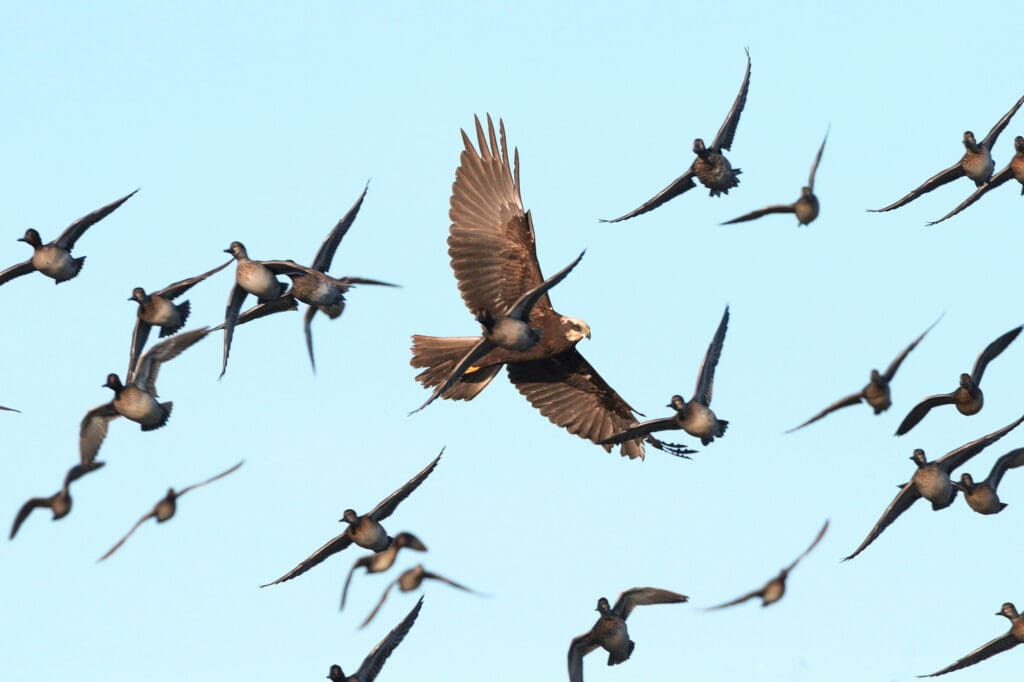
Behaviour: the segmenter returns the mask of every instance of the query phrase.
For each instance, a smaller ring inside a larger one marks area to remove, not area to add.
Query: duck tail
[[[178,325],[173,327],[161,327],[160,338],[172,335],[181,330],[184,326],[190,313],[190,302],[186,300],[176,306],[180,321]]]
[[[611,666],[619,664],[629,659],[635,647],[635,643],[631,640],[629,640],[625,649],[624,655],[619,655],[621,652],[609,652],[608,665]]]
[[[80,272],[84,264],[86,256],[76,258],[72,258],[72,273],[67,277],[54,279],[54,283],[57,284],[74,279]]]
[[[433,387],[443,383],[465,354],[479,341],[479,337],[437,337],[418,335],[413,335],[412,356],[410,363],[413,367],[427,368],[415,377],[425,387]],[[486,387],[501,368],[500,364],[465,373],[449,390],[440,397],[457,400],[470,400]]]
[[[141,431],[149,431],[161,428],[165,425],[169,419],[173,405],[173,401],[167,401],[169,402],[160,403],[160,406],[163,410],[163,416],[159,422],[151,425],[141,425]]]

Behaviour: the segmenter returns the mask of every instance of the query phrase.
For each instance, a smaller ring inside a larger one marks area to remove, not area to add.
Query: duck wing
[[[380,522],[392,514],[400,503],[407,497],[427,478],[437,465],[444,451],[443,447],[438,455],[422,470],[398,489],[378,504],[367,516],[375,521]]]
[[[418,615],[422,605],[423,598],[421,597],[413,608],[400,623],[393,628],[371,651],[364,660],[355,674],[355,678],[362,682],[373,682],[379,673],[386,660],[407,635]]]
[[[843,559],[843,561],[851,560],[864,550],[869,545],[890,525],[917,500],[922,497],[912,480],[902,486],[901,490],[886,509],[863,541],[854,552]]]
[[[749,50],[745,49],[747,60],[745,74],[736,98],[721,127],[712,142],[712,149],[719,150],[723,149],[730,150],[736,131],[741,114],[745,105],[749,88],[751,65]]]
[[[980,385],[983,374],[988,364],[1002,353],[1008,346],[1012,342],[1016,339],[1024,328],[1024,324],[1015,328],[1005,333],[989,344],[978,357],[971,374],[972,378],[976,385]]]
[[[138,189],[129,194],[86,215],[73,222],[53,243],[56,246],[70,252],[78,238],[82,236],[88,228],[108,216],[136,193]]]
[[[863,398],[863,390],[845,397],[828,406],[808,420],[795,427],[786,431],[785,433],[791,433],[821,419],[836,410],[857,404],[861,402]]]
[[[636,606],[641,605],[672,603],[683,603],[689,600],[687,596],[668,590],[651,587],[641,587],[627,590],[620,594],[611,612],[625,620]]]
[[[918,337],[903,350],[890,364],[884,373],[883,376],[887,382],[892,380],[896,372],[906,357],[921,341],[930,330],[944,317],[944,313]]]

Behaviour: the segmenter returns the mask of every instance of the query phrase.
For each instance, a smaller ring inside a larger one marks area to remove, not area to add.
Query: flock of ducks
[[[675,414],[645,422],[578,351],[578,342],[591,336],[587,322],[555,312],[549,293],[581,263],[584,253],[549,279],[540,275],[533,222],[521,199],[517,150],[509,156],[503,122],[475,119],[475,140],[463,130],[463,146],[451,193],[448,250],[462,300],[482,329],[479,337],[412,336],[412,366],[421,370],[415,379],[432,391],[416,413],[438,399],[472,401],[505,366],[509,380],[526,399],[556,426],[630,459],[645,457],[645,445],[684,459],[696,452],[687,445],[660,440],[655,433],[680,430],[707,446],[725,435],[729,423],[711,410],[715,371],[723,350],[730,314],[726,307],[701,364],[690,401],[675,393],[668,404]],[[329,233],[308,267],[291,260],[254,260],[238,240],[225,249],[233,259],[210,270],[149,293],[137,286],[129,299],[139,304],[124,379],[111,372],[103,385],[114,393],[111,400],[87,411],[80,424],[79,460],[67,470],[61,489],[49,497],[32,497],[19,508],[9,535],[12,540],[34,509],[49,508],[55,521],[68,515],[72,509],[71,484],[105,466],[97,457],[112,421],[122,416],[149,432],[167,425],[174,402],[158,400],[156,381],[161,367],[215,331],[224,330],[221,376],[226,372],[235,326],[306,304],[304,331],[310,363],[316,369],[310,325],[318,310],[334,320],[344,312],[346,294],[354,285],[396,286],[376,279],[328,275],[337,247],[353,223],[367,189]],[[970,508],[981,514],[996,514],[1006,507],[996,492],[1007,470],[1024,466],[1024,447],[999,456],[985,481],[977,482],[967,473],[952,481],[952,473],[1024,422],[1024,416],[931,462],[920,448],[912,452],[916,470],[847,561],[861,553],[916,500],[925,497],[936,511],[950,506],[961,490]],[[390,535],[382,524],[434,472],[443,450],[428,465],[365,514],[346,508],[341,519],[345,529],[264,588],[297,578],[353,544],[372,552],[354,561],[341,591],[342,609],[357,568],[374,574],[391,570],[401,549],[426,552],[425,544],[411,532]],[[682,175],[638,208],[608,222],[620,222],[649,212],[702,183],[715,198],[738,186],[740,173],[722,153],[731,150],[750,86],[750,53],[738,95],[710,146],[698,137],[693,143],[694,161]],[[625,622],[636,606],[688,602],[688,596],[658,587],[637,587],[621,592],[613,607],[603,596],[596,602],[600,617],[590,630],[570,640],[568,659],[569,682],[583,682],[583,657],[601,647],[608,653],[608,666],[628,661],[634,648]],[[937,223],[954,216],[1012,177],[1024,185],[1024,137],[1015,137],[1015,157],[996,175],[990,150],[1024,101],[1022,96],[979,143],[969,130],[962,135],[966,151],[961,160],[878,212],[894,210],[963,175],[973,180],[978,189]],[[70,254],[87,229],[110,215],[132,196],[135,191],[77,220],[48,244],[31,228],[20,240],[33,247],[32,258],[0,272],[0,286],[35,270],[61,284],[79,275],[85,259]],[[952,403],[962,415],[975,415],[984,406],[980,383],[987,366],[1012,344],[1024,327],[1018,326],[989,343],[953,392],[926,397],[910,410],[895,434],[906,434],[935,408]],[[236,270],[222,324],[184,331],[191,304],[174,300],[235,262]],[[937,323],[938,319],[893,360],[884,373],[872,369],[868,385],[830,405],[789,432],[805,428],[837,410],[865,401],[878,415],[892,406],[889,387],[899,367]],[[332,664],[327,678],[334,681],[371,682],[413,626],[423,598],[380,642],[351,676]],[[776,213],[793,213],[801,226],[814,222],[820,208],[813,185],[828,136],[827,131],[812,164],[809,180],[796,203],[767,206],[723,223],[734,224]],[[1024,618],[1009,601],[997,613],[1011,621],[1011,630],[928,677],[942,675],[974,664],[1024,641]],[[98,560],[107,560],[151,517],[161,524],[174,516],[178,497],[230,475],[242,466],[240,462],[208,479],[176,491],[173,487]],[[789,573],[820,543],[830,524],[826,521],[805,551],[763,586],[709,609],[727,608],[757,597],[765,607],[783,598]],[[472,589],[418,565],[394,578],[362,625],[370,624],[395,586],[404,593],[431,579],[471,593]],[[154,326],[162,340],[145,350]],[[251,309],[241,311],[249,294],[258,300]]]

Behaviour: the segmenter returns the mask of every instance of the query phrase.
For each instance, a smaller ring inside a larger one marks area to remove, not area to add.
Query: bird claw
[[[687,455],[699,452],[684,445],[662,441],[653,437],[649,437],[648,442],[656,448],[674,456],[686,459],[693,459]]]

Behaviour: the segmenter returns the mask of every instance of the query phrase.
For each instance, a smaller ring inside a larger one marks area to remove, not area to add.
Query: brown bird
[[[318,310],[332,319],[338,318],[344,310],[346,301],[344,296],[352,286],[360,284],[396,287],[397,285],[373,279],[346,276],[341,278],[318,276],[305,272],[285,271],[292,281],[292,287],[288,294],[309,306],[304,317],[304,332],[308,353],[314,372],[316,368],[311,335],[311,322]],[[310,269],[325,275],[330,268],[336,251],[346,233],[354,222],[368,189],[368,184],[357,201],[351,208],[335,225],[324,240],[316,254]],[[287,261],[264,261],[264,265],[272,268],[276,265],[289,266]]]
[[[134,368],[148,339],[152,326],[160,327],[160,338],[172,335],[180,330],[185,324],[190,313],[190,301],[184,301],[177,305],[172,300],[183,294],[200,282],[222,270],[231,264],[231,260],[202,274],[173,283],[157,291],[148,293],[141,287],[135,287],[129,300],[138,302],[137,318],[132,337],[129,362],[129,368]]]
[[[806,225],[812,222],[819,214],[819,200],[813,192],[816,172],[827,140],[828,132],[825,137],[818,151],[811,169],[808,186],[802,187],[801,196],[795,203],[782,205],[771,205],[751,212],[721,224],[726,225],[749,221],[774,213],[794,213],[798,219],[798,225]]]
[[[681,429],[693,436],[700,438],[703,445],[708,445],[717,437],[723,436],[729,424],[727,420],[719,419],[710,408],[713,393],[714,375],[722,350],[729,320],[729,310],[727,306],[701,364],[694,393],[689,403],[679,395],[673,395],[667,407],[673,408],[677,413],[671,417],[644,422],[601,442],[606,443],[618,443],[631,439],[644,436],[655,431]]]
[[[225,311],[224,323],[219,327],[224,329],[223,359],[220,377],[225,373],[235,326],[238,322],[242,305],[248,294],[255,295],[260,303],[269,303],[284,296],[290,287],[276,279],[278,275],[287,275],[304,273],[316,277],[326,277],[322,274],[291,261],[260,261],[249,258],[246,247],[240,242],[234,240],[225,251],[231,254],[236,262],[235,284],[231,291]],[[280,311],[276,308],[261,314],[252,314],[249,319],[256,319],[270,312]]]
[[[436,466],[444,452],[443,448],[438,456],[420,472],[381,502],[368,513],[361,516],[351,509],[346,509],[341,520],[349,524],[343,532],[330,540],[288,572],[274,581],[260,586],[264,587],[284,582],[304,573],[333,555],[345,549],[353,543],[378,553],[391,546],[393,540],[380,523],[394,512],[402,501],[407,497],[426,479]]]
[[[991,177],[989,181],[979,187],[959,205],[940,219],[926,224],[931,226],[947,220],[965,209],[974,203],[989,191],[1005,183],[1012,178],[1017,180],[1022,186],[1020,194],[1024,195],[1024,136],[1017,136],[1014,141],[1015,153],[1008,165]]]
[[[452,189],[449,214],[452,221],[448,240],[450,260],[465,304],[475,316],[481,311],[509,311],[524,293],[544,283],[537,258],[532,216],[522,207],[517,150],[513,169],[508,155],[503,123],[499,121],[500,143],[489,115],[487,136],[478,117],[475,121],[479,152],[463,130],[464,147]],[[555,424],[596,443],[637,423],[635,411],[610,387],[576,349],[577,342],[590,336],[590,328],[584,321],[559,314],[553,309],[548,294],[541,295],[529,316],[529,328],[540,331],[540,339],[524,352],[495,347],[471,366],[442,396],[447,399],[470,400],[486,387],[503,366],[507,366],[509,379],[534,407]],[[428,388],[444,383],[459,363],[479,341],[479,337],[448,338],[413,335],[411,366],[427,368],[415,378]],[[621,453],[632,458],[644,456],[643,439],[622,443]],[[662,442],[648,436],[647,441],[660,448]]]
[[[993,127],[979,144],[970,130],[964,132],[962,141],[966,151],[960,161],[930,178],[920,186],[892,204],[880,209],[869,209],[870,212],[884,212],[896,209],[943,185],[966,175],[979,187],[989,180],[994,170],[994,163],[991,156],[991,150],[998,137],[1008,124],[1010,120],[1024,102],[1024,97],[1021,97],[1011,108]]]
[[[401,642],[410,630],[418,615],[422,604],[422,596],[406,617],[381,640],[367,656],[354,675],[346,676],[341,667],[336,664],[331,666],[327,678],[333,682],[373,682],[379,673],[385,662],[392,652]]]
[[[84,263],[85,257],[73,258],[71,252],[76,242],[88,228],[108,216],[139,190],[135,190],[129,194],[80,218],[69,226],[59,237],[44,245],[39,234],[35,229],[28,229],[23,237],[17,240],[28,243],[34,250],[33,256],[27,261],[12,266],[0,273],[0,285],[14,278],[37,271],[55,280],[56,284],[72,279],[79,273]]]
[[[790,572],[796,567],[798,563],[812,551],[824,536],[829,526],[829,521],[827,520],[809,547],[788,566],[782,569],[778,575],[769,581],[762,587],[730,601],[709,608],[709,610],[719,609],[739,604],[755,597],[761,598],[763,608],[781,599],[785,592],[786,586],[786,580]]]
[[[803,423],[785,432],[791,433],[819,420],[832,412],[845,407],[857,404],[864,400],[872,407],[876,415],[886,411],[891,405],[890,383],[905,358],[920,342],[924,337],[942,318],[941,316],[899,354],[890,364],[884,373],[880,373],[875,369],[871,370],[869,383],[860,391],[837,401]]]
[[[243,463],[244,459],[230,468],[202,482],[188,486],[176,492],[173,488],[169,488],[165,496],[155,505],[153,509],[140,518],[124,537],[123,537],[97,561],[102,561],[111,556],[148,518],[155,518],[157,523],[163,523],[175,515],[177,499],[191,490],[204,486],[226,476],[239,468]]]
[[[911,458],[917,467],[910,481],[900,486],[901,490],[893,500],[857,549],[842,561],[847,561],[855,557],[860,553],[917,500],[923,497],[931,502],[934,512],[952,505],[958,490],[950,480],[951,472],[968,461],[990,445],[1024,422],[1024,415],[1005,427],[953,450],[936,460],[929,462],[922,449],[915,449]]]
[[[1000,512],[1008,505],[1000,501],[997,490],[1003,476],[1008,469],[1024,466],[1024,448],[1019,448],[1009,452],[998,459],[992,468],[988,476],[984,481],[977,484],[969,473],[962,473],[959,483],[953,484],[962,491],[969,506],[975,511],[981,514],[995,514]]]
[[[445,583],[460,590],[474,594],[479,594],[471,589],[438,574],[425,570],[421,563],[405,571],[386,588],[377,604],[371,612],[358,627],[363,628],[370,623],[383,605],[392,588],[397,584],[401,592],[409,592],[419,588],[425,579],[430,579]]]
[[[659,193],[636,209],[620,217],[602,222],[617,222],[629,219],[652,210],[696,186],[694,176],[708,189],[711,197],[727,194],[729,190],[739,184],[738,176],[742,171],[738,168],[733,168],[721,150],[730,150],[742,111],[745,105],[749,86],[751,66],[749,51],[746,51],[747,61],[745,75],[738,94],[720,129],[709,147],[705,146],[703,139],[697,137],[693,143],[693,152],[697,157],[687,171]]]
[[[157,344],[140,357],[136,367],[130,367],[123,385],[117,374],[109,373],[103,386],[112,389],[115,397],[109,402],[91,409],[83,418],[80,425],[80,459],[83,464],[90,462],[95,458],[106,436],[109,422],[122,416],[140,424],[141,430],[148,431],[160,428],[168,422],[174,402],[159,402],[156,387],[156,382],[161,365],[179,355],[185,350],[205,337],[210,331],[204,327],[179,334]]]
[[[988,364],[1002,353],[1020,334],[1024,326],[1019,326],[1002,335],[988,345],[978,357],[970,374],[960,374],[959,387],[951,393],[928,396],[911,409],[898,427],[895,435],[899,436],[908,432],[922,420],[932,408],[952,403],[961,414],[969,416],[977,413],[983,408],[984,400],[980,385],[983,374]]]
[[[408,546],[409,550],[426,551],[426,547],[414,534],[402,532],[395,536],[390,546],[386,549],[357,559],[352,566],[344,583],[339,610],[343,610],[346,602],[347,593],[353,574],[357,568],[364,567],[367,573],[377,573],[386,571],[395,563],[399,550]]]
[[[414,413],[421,410],[447,391],[468,372],[480,370],[479,361],[498,348],[508,351],[520,352],[530,350],[543,336],[543,330],[530,327],[530,315],[537,302],[554,286],[564,279],[583,257],[582,252],[572,263],[539,285],[524,292],[508,310],[496,316],[486,309],[478,311],[476,318],[483,328],[482,336],[465,354],[442,382],[438,383],[431,395]]]
[[[951,665],[937,672],[919,677],[935,677],[973,665],[985,659],[1012,648],[1024,641],[1024,615],[1018,614],[1017,610],[1013,603],[1007,602],[994,615],[1007,617],[1011,624],[1011,628],[1006,634],[989,642],[960,659]]]
[[[628,590],[620,594],[614,606],[610,607],[608,600],[602,596],[598,601],[596,610],[602,615],[589,631],[572,639],[568,653],[568,668],[570,682],[583,682],[583,675],[582,658],[600,646],[609,652],[608,666],[616,665],[629,659],[636,645],[630,638],[625,621],[636,606],[641,605],[672,603],[683,603],[689,600],[687,596],[666,590],[652,587],[641,587]]]
[[[89,461],[91,462],[77,464],[70,468],[66,474],[62,488],[52,496],[44,498],[30,498],[19,510],[14,521],[10,534],[9,539],[13,540],[20,527],[34,509],[39,508],[50,508],[53,515],[52,520],[58,520],[68,515],[72,507],[72,498],[70,494],[70,484],[83,476],[104,466],[106,462],[98,461]]]

